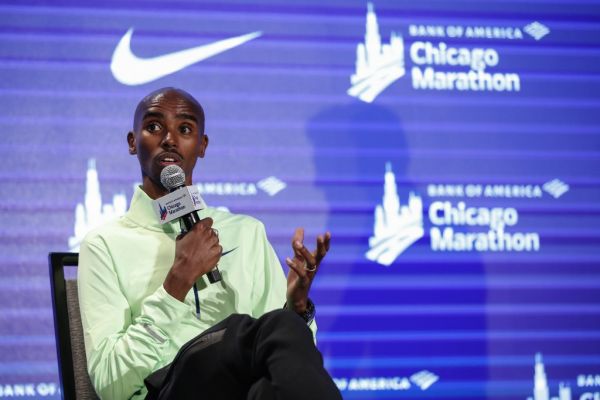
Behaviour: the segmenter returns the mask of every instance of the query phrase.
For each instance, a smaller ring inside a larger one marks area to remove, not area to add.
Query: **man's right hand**
[[[190,231],[177,237],[176,241],[175,258],[174,262],[163,284],[166,291],[172,296],[182,301],[198,278],[212,270],[218,264],[222,251],[217,234],[212,229],[213,220],[210,218],[205,218],[192,227]]]

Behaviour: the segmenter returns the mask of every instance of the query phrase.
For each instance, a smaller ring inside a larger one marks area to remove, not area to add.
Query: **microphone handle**
[[[185,215],[180,218],[180,227],[182,232],[187,232],[196,224],[200,221],[200,219],[196,211],[192,211],[191,213]],[[219,270],[216,265],[213,269],[206,274],[210,283],[215,283],[222,280],[222,277]]]

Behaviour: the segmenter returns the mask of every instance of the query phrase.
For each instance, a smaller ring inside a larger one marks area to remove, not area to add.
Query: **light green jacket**
[[[161,226],[152,208],[152,201],[141,189],[137,187],[129,210],[124,217],[100,227],[87,235],[81,246],[78,273],[79,295],[89,373],[97,392],[102,399],[142,399],[147,394],[142,380],[152,372],[170,363],[183,344],[233,313],[240,313],[258,317],[269,311],[283,307],[286,295],[286,280],[278,259],[266,236],[263,224],[256,219],[208,208],[199,212],[201,218],[212,217],[224,253],[231,251],[220,258],[218,266],[224,279],[220,283],[210,284],[204,276],[199,281],[201,319],[196,318],[193,290],[188,294],[184,302],[180,302],[165,291],[162,284],[174,260],[175,239],[179,231],[179,223],[169,223]],[[316,333],[316,324],[312,323],[310,328]]]

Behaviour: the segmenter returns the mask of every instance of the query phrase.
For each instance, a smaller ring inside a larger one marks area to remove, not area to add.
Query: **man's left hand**
[[[286,258],[286,263],[290,268],[287,278],[287,301],[288,307],[298,313],[304,313],[307,308],[308,294],[313,280],[319,269],[321,262],[329,250],[331,235],[328,231],[323,235],[317,236],[317,248],[311,252],[304,245],[304,228],[297,228],[292,239],[292,247],[294,254],[293,258]]]

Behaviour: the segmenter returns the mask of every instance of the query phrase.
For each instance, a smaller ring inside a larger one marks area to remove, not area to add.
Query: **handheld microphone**
[[[185,179],[185,173],[178,165],[167,165],[161,172],[160,179],[162,185],[171,193],[178,191],[183,189],[182,193],[186,192]],[[181,232],[184,233],[188,232],[194,225],[200,222],[200,219],[195,209],[190,212],[179,217]],[[211,283],[215,283],[223,279],[217,266],[216,266],[206,275]]]

